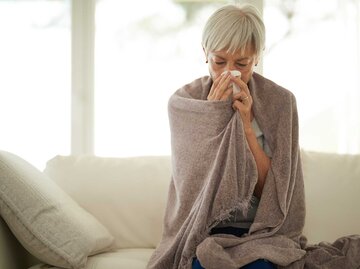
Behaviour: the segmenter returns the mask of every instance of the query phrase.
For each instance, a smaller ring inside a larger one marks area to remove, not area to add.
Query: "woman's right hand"
[[[207,100],[212,101],[216,101],[218,100],[223,101],[228,99],[231,94],[232,96],[233,88],[231,82],[230,84],[231,78],[231,73],[229,72],[225,72],[227,73],[222,74],[217,78],[215,80],[210,90]]]

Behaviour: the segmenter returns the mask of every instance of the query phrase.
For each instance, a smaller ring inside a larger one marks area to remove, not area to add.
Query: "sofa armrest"
[[[8,227],[5,221],[0,217],[0,268],[22,269],[27,268],[40,262],[35,258],[26,250],[22,246],[17,240]]]

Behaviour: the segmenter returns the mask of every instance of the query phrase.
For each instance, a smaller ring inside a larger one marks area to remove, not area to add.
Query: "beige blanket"
[[[172,144],[172,162],[173,170],[164,222],[164,230],[162,240],[152,256],[147,269],[190,269],[193,258],[197,256],[203,266],[207,269],[237,269],[244,265],[261,258],[269,260],[281,267],[294,269],[303,268],[340,268],[357,269],[360,265],[360,236],[343,237],[333,244],[323,244],[315,246],[306,246],[306,239],[302,234],[305,216],[304,189],[298,138],[298,119],[295,99],[292,93],[255,73],[249,83],[249,88],[254,101],[253,109],[255,117],[272,151],[272,160],[255,219],[248,234],[241,237],[230,235],[220,234],[209,236],[210,229],[229,217],[232,211],[240,209],[247,212],[258,176],[255,161],[247,143],[239,113],[232,109],[232,101],[206,101],[212,81],[209,77],[200,78],[176,91],[169,100],[169,116]]]

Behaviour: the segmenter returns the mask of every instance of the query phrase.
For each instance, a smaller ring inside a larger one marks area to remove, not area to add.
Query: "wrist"
[[[250,116],[250,120],[247,120],[243,122],[243,125],[244,131],[246,135],[246,136],[251,135],[255,135],[254,131],[252,127],[253,114],[251,112]]]
[[[244,125],[244,131],[246,135],[246,136],[253,135],[254,133],[253,129],[251,125]]]

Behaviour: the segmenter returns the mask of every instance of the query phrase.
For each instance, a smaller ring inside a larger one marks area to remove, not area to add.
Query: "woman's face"
[[[217,51],[213,51],[205,52],[209,65],[209,73],[213,80],[215,80],[225,71],[237,70],[241,72],[241,79],[246,83],[248,83],[252,75],[254,67],[258,63],[258,58],[255,54],[253,49],[249,46],[242,52],[244,53],[236,52],[233,55],[225,50]]]

